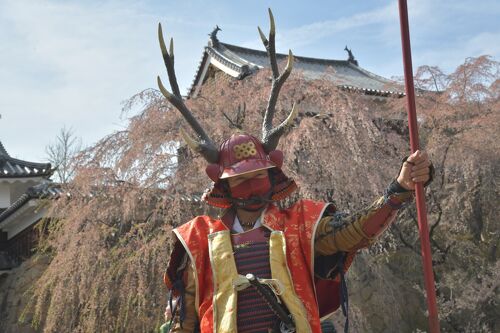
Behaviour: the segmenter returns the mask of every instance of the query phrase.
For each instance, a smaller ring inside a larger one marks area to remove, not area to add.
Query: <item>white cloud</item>
[[[431,49],[423,51],[416,58],[416,65],[430,64],[439,66],[440,68],[449,73],[453,71],[469,57],[477,57],[483,55],[491,55],[497,60],[499,60],[500,52],[500,31],[496,32],[497,33],[482,32],[460,41],[460,45],[453,44],[444,46],[438,49]]]
[[[277,41],[278,45],[286,46],[286,48],[301,48],[307,45],[316,43],[321,40],[330,37],[334,38],[340,33],[352,30],[353,29],[394,20],[397,16],[397,8],[395,3],[391,3],[386,6],[369,11],[360,13],[346,17],[341,17],[337,19],[318,22],[297,27],[286,31],[281,34],[278,31]]]
[[[73,127],[86,144],[90,144],[119,127],[121,102],[141,90],[155,85],[156,74],[163,74],[163,67],[156,37],[156,22],[162,19],[150,13],[139,3],[131,1],[87,2],[73,2],[16,0],[1,2],[0,7],[0,60],[0,115],[0,137],[11,154],[20,154],[20,158],[39,160],[44,158],[44,146],[51,142],[61,126]],[[192,79],[187,77],[194,73],[193,63],[198,61],[202,49],[201,45],[198,52],[177,59],[178,71],[189,74],[179,79],[181,86],[186,87]],[[180,17],[162,20],[170,29],[179,26]],[[189,40],[183,41],[181,37],[176,42],[176,49],[189,49]],[[183,35],[175,30],[169,30],[173,34]]]

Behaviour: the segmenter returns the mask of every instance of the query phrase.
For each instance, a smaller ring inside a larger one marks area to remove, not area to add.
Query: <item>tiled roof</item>
[[[323,59],[295,56],[294,69],[302,72],[306,79],[314,80],[322,78],[330,80],[339,87],[345,90],[362,92],[371,95],[377,95],[386,96],[390,95],[398,97],[404,96],[404,88],[393,81],[377,75],[368,71],[348,60],[337,60]],[[210,58],[211,63],[223,70],[220,65],[222,65],[227,70],[232,72],[230,75],[239,79],[251,74],[260,69],[270,67],[269,63],[269,59],[266,52],[242,47],[220,42],[214,43],[209,41],[209,45],[205,47],[204,53],[188,95],[193,98],[197,87],[203,80],[204,70]],[[277,54],[277,61],[286,61],[287,55],[283,54]]]
[[[48,178],[53,172],[53,170],[50,163],[40,163],[30,162],[10,157],[0,140],[0,179],[5,178],[37,177],[43,177]]]
[[[45,182],[34,186],[32,186],[11,205],[6,209],[0,213],[0,223],[16,211],[30,200],[33,199],[45,199],[43,198],[55,199],[59,197],[63,194],[63,190],[57,185],[53,183],[49,182]]]
[[[57,199],[62,196],[71,197],[70,193],[63,190],[60,185],[50,182],[45,182],[31,187],[10,206],[4,210],[0,210],[0,223],[20,208],[30,200],[33,199]],[[181,201],[186,201],[196,203],[200,203],[202,200],[202,193],[184,194],[168,194],[162,191],[158,198],[167,198],[172,200],[177,199]],[[96,196],[91,192],[85,196],[91,198]]]

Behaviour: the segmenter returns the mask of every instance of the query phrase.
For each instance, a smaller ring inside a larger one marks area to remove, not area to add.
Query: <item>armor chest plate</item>
[[[271,278],[271,272],[269,258],[269,243],[270,231],[264,227],[260,227],[244,233],[231,235],[234,252],[234,256],[238,273],[244,275],[251,273],[257,277],[267,279]],[[262,298],[252,286],[246,289],[238,292],[237,309],[237,324],[239,333],[252,332],[260,332],[267,333],[276,323],[278,318]]]

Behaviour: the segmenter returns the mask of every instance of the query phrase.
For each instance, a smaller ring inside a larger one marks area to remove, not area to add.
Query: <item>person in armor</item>
[[[234,134],[217,148],[183,102],[175,77],[172,49],[167,51],[159,24],[160,45],[170,81],[172,93],[167,90],[158,77],[159,88],[169,102],[179,110],[198,136],[197,141],[181,130],[181,134],[188,145],[208,161],[207,173],[214,185],[202,196],[207,204],[224,209],[220,217],[199,216],[173,230],[175,242],[164,278],[169,293],[174,320],[170,332],[237,332],[241,333],[296,332],[322,333],[321,321],[340,307],[346,316],[345,332],[349,327],[347,290],[344,276],[358,251],[371,245],[394,221],[398,210],[412,200],[415,182],[430,183],[432,176],[432,166],[426,153],[418,151],[406,158],[397,177],[371,206],[351,216],[340,213],[333,204],[301,199],[287,209],[279,209],[275,203],[288,197],[298,186],[282,172],[283,153],[276,149],[281,135],[292,122],[297,112],[295,105],[285,121],[275,128],[272,124],[275,106],[280,89],[292,70],[293,56],[290,51],[286,68],[280,75],[276,62],[274,18],[269,10],[271,30],[268,38],[258,29],[270,59],[273,76],[271,95],[264,118],[263,131],[261,140],[247,133]],[[327,323],[323,328],[334,329]]]

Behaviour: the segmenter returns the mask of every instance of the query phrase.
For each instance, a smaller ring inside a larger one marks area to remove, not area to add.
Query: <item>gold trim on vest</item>
[[[226,230],[208,235],[210,261],[212,269],[213,279],[213,325],[214,333],[232,333],[237,332],[236,326],[237,302],[237,292],[233,286],[233,281],[237,279],[238,275],[233,253],[230,232]]]

